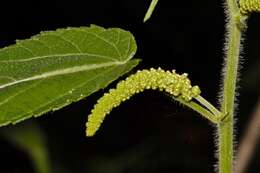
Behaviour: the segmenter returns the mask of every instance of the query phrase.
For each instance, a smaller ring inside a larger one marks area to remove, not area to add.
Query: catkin
[[[198,86],[191,86],[191,83],[187,76],[187,74],[185,73],[181,75],[177,74],[174,70],[170,72],[171,71],[165,71],[161,69],[155,69],[151,68],[153,69],[139,71],[135,74],[130,76],[125,80],[122,81],[117,84],[116,89],[110,89],[109,92],[104,94],[104,96],[99,99],[89,115],[86,125],[87,128],[86,133],[87,136],[93,136],[97,130],[98,130],[106,115],[111,112],[112,108],[119,106],[121,102],[129,99],[133,95],[143,91],[146,89],[150,89],[164,91],[176,97],[180,97],[184,100],[188,102],[194,97],[198,96],[201,92]]]

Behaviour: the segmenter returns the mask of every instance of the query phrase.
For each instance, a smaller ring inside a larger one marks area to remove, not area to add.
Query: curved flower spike
[[[185,73],[181,75],[177,74],[174,70],[172,72],[163,70],[159,68],[160,69],[155,69],[151,68],[150,70],[146,70],[138,71],[136,74],[132,75],[125,80],[118,83],[115,89],[110,89],[109,92],[104,94],[104,96],[99,99],[94,107],[91,112],[88,118],[88,122],[86,124],[87,128],[86,132],[87,136],[93,136],[97,130],[98,130],[106,115],[111,112],[113,108],[118,106],[124,101],[128,99],[135,94],[143,91],[146,89],[150,89],[164,91],[176,97],[181,98],[188,103],[192,98],[199,96],[201,92],[198,86],[192,86],[187,74]]]
[[[250,14],[248,13],[256,12],[260,12],[260,0],[240,0],[239,2],[240,6],[240,10],[241,14],[246,15]]]

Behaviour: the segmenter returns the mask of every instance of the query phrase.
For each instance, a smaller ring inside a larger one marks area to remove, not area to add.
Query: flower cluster
[[[239,1],[240,5],[240,10],[243,15],[247,15],[248,13],[255,12],[260,12],[260,0],[241,0]]]
[[[86,132],[87,136],[93,136],[99,128],[105,117],[113,108],[119,106],[121,102],[125,101],[135,94],[143,91],[146,89],[150,89],[164,91],[174,96],[175,97],[179,97],[188,102],[194,97],[198,96],[201,92],[198,86],[192,86],[187,74],[185,73],[181,75],[177,74],[174,70],[170,72],[171,71],[165,71],[161,69],[155,69],[151,68],[150,70],[145,70],[139,71],[135,74],[130,76],[125,80],[122,81],[117,84],[116,89],[110,89],[108,93],[105,93],[103,97],[100,98],[92,111],[88,118],[88,122],[86,124],[87,128]]]

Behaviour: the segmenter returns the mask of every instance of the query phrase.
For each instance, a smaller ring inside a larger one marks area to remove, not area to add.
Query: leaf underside
[[[60,29],[55,31],[43,32],[27,40],[19,41],[14,45],[4,48],[0,50],[0,126],[6,125],[10,123],[16,123],[34,116],[39,116],[49,111],[57,110],[71,103],[79,100],[106,86],[113,81],[130,70],[138,64],[139,60],[130,60],[136,52],[136,43],[131,33],[117,28],[106,29],[93,25],[88,27]]]

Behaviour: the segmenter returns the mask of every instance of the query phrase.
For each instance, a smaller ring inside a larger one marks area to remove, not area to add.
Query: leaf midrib
[[[128,62],[128,60],[121,62],[120,61],[112,62],[97,64],[85,65],[79,66],[75,66],[68,68],[61,69],[48,72],[40,74],[30,77],[25,78],[20,80],[12,81],[14,82],[7,83],[3,85],[0,85],[0,90],[5,88],[9,86],[15,85],[21,83],[31,81],[40,79],[44,79],[56,76],[62,75],[75,73],[85,71],[101,68],[106,67],[117,65],[122,65]]]

